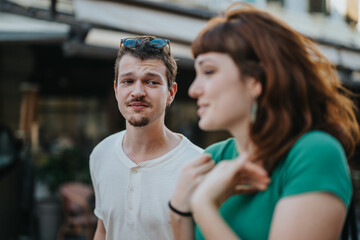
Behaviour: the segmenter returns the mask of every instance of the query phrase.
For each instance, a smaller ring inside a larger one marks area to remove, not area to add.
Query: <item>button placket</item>
[[[127,203],[128,209],[127,207],[128,213],[128,223],[130,224],[134,222],[135,221],[138,208],[138,203],[139,199],[138,192],[140,187],[142,187],[138,184],[140,183],[139,179],[141,174],[140,173],[139,169],[135,168],[131,169],[130,170],[129,183],[127,193]]]

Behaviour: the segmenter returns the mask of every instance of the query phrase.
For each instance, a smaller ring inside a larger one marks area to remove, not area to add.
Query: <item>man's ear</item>
[[[114,91],[116,99],[117,99],[117,84],[115,80],[114,82]]]
[[[169,92],[170,93],[167,100],[167,105],[169,106],[173,101],[177,92],[177,84],[175,81],[172,85],[171,87],[170,85]]]

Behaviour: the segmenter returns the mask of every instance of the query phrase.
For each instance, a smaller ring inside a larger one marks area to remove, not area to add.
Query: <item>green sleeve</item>
[[[238,154],[236,146],[236,142],[234,138],[229,138],[229,139],[213,144],[206,148],[204,152],[207,153],[211,155],[213,160],[217,163],[222,160],[227,160],[237,158]]]
[[[290,151],[284,163],[282,178],[283,185],[282,197],[314,191],[328,192],[333,194],[341,199],[347,207],[348,207],[351,200],[352,190],[351,180],[346,156],[342,147],[338,140],[326,133],[319,131],[313,131],[300,138]]]

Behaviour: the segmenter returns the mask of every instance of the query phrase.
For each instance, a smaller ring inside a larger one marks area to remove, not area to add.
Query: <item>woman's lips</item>
[[[198,109],[197,113],[199,117],[200,116],[201,117],[206,111],[209,105],[207,104],[202,104],[198,105]]]

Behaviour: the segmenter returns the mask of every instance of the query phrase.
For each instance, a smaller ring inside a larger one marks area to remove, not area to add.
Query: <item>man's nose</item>
[[[131,94],[132,97],[140,97],[145,96],[145,90],[143,84],[139,81],[134,84],[134,88]]]

